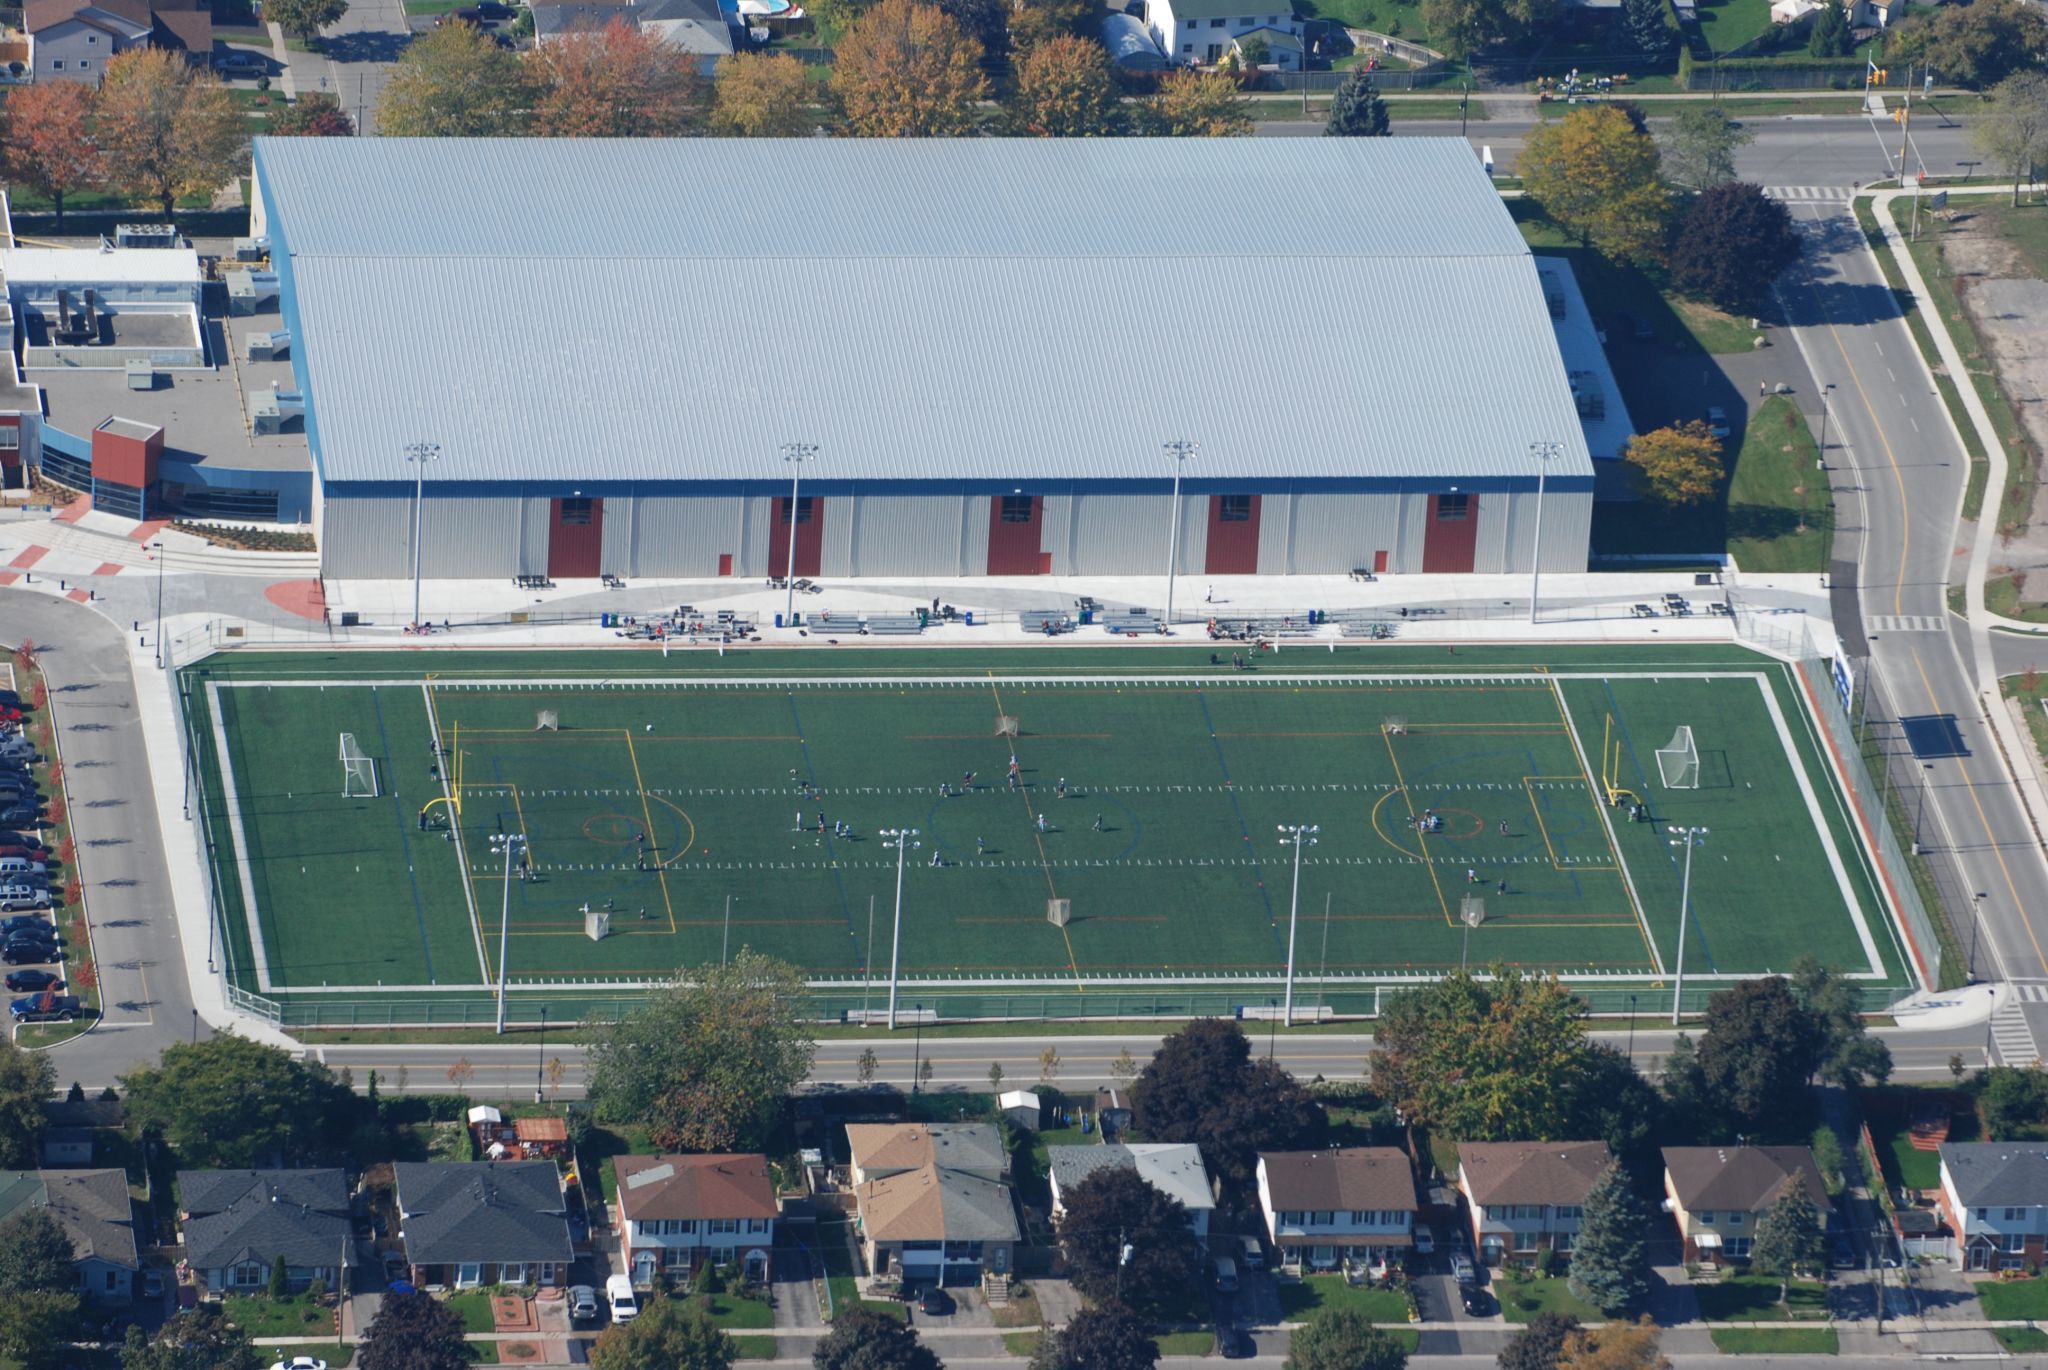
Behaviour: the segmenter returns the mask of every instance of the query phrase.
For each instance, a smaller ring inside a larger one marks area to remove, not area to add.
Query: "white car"
[[[327,1370],[327,1362],[313,1357],[299,1356],[290,1360],[273,1363],[269,1370]]]

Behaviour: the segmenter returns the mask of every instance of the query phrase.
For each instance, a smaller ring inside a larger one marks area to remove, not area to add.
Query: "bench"
[[[1034,609],[1021,612],[1019,616],[1019,624],[1025,632],[1040,635],[1056,634],[1071,631],[1073,624],[1072,618],[1066,611],[1058,609]]]
[[[514,579],[516,587],[525,590],[541,590],[555,588],[555,583],[545,575],[518,575]]]
[[[1316,636],[1318,631],[1305,613],[1297,615],[1238,617],[1211,619],[1211,634],[1216,637],[1265,638]]]
[[[917,614],[869,615],[862,622],[862,632],[875,635],[917,635],[925,627],[923,619]]]
[[[608,589],[626,589],[626,583],[620,578],[608,572],[603,572],[600,576],[601,583]]]
[[[1102,626],[1112,635],[1158,634],[1164,630],[1163,620],[1150,614],[1127,613],[1113,616],[1102,620]]]

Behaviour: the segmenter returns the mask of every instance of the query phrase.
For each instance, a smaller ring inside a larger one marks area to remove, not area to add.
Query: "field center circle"
[[[613,813],[595,815],[585,820],[581,826],[582,835],[587,839],[601,844],[624,845],[632,842],[645,831],[644,822],[625,814]]]

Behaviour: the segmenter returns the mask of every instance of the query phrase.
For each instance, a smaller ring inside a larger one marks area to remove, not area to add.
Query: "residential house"
[[[906,1283],[962,1285],[976,1283],[984,1272],[1007,1278],[1019,1232],[1013,1198],[1006,1182],[1008,1166],[998,1130],[991,1124],[911,1124],[849,1124],[847,1128],[861,1240],[870,1271],[878,1276],[895,1269]]]
[[[1197,1146],[1191,1143],[1134,1143],[1130,1144],[1056,1145],[1047,1148],[1051,1178],[1052,1216],[1056,1222],[1065,1214],[1065,1193],[1092,1174],[1103,1169],[1132,1169],[1153,1188],[1181,1203],[1195,1237],[1206,1245],[1215,1199],[1213,1186]]]
[[[135,1212],[125,1174],[118,1169],[89,1170],[0,1171],[0,1222],[37,1207],[48,1209],[72,1242],[76,1290],[99,1304],[124,1305],[132,1301],[140,1265]]]
[[[1488,1264],[1498,1264],[1511,1256],[1532,1257],[1544,1249],[1569,1253],[1579,1230],[1586,1196],[1613,1162],[1605,1142],[1540,1142],[1461,1143],[1458,1147],[1457,1189],[1465,1198],[1473,1248]]]
[[[2048,1142],[1982,1142],[1978,1143],[1942,1143],[1939,1149],[1940,1185],[1937,1202],[1954,1238],[1953,1256],[1965,1270],[1980,1271],[2018,1269],[2043,1263],[2048,1235]]]
[[[734,52],[733,30],[715,0],[540,0],[531,5],[536,41],[543,46],[556,43],[569,33],[601,30],[615,20],[660,38],[665,44],[698,57],[701,71],[712,75],[719,61]]]
[[[1249,66],[1271,66],[1283,71],[1298,71],[1302,69],[1303,47],[1299,26],[1284,28],[1267,25],[1236,35],[1231,39],[1230,50],[1242,64]],[[1262,41],[1266,47],[1266,55],[1254,61],[1255,54],[1246,52],[1247,45]]]
[[[1248,7],[1259,0],[1144,0],[1143,17],[1146,29],[1169,61],[1185,65],[1209,65],[1221,61],[1231,50],[1234,40],[1265,27],[1294,36],[1298,47],[1301,27],[1288,7],[1266,8],[1254,14]]]
[[[1389,1146],[1260,1153],[1256,1175],[1260,1209],[1268,1234],[1284,1268],[1330,1270],[1346,1258],[1375,1265],[1411,1246],[1418,1203],[1413,1172],[1406,1154]]]
[[[651,1286],[660,1272],[689,1272],[702,1263],[743,1264],[750,1279],[766,1280],[779,1208],[764,1156],[763,1155],[627,1155],[614,1158],[622,1257],[637,1286]]]
[[[1673,1214],[1682,1235],[1685,1261],[1712,1264],[1719,1258],[1747,1260],[1758,1218],[1797,1186],[1803,1186],[1825,1222],[1831,1202],[1810,1150],[1804,1146],[1727,1146],[1663,1148],[1665,1207]]]
[[[503,1162],[483,1161],[457,1164],[399,1163],[394,1166],[402,1238],[415,1285],[460,1288],[497,1284],[553,1285],[560,1281],[573,1257],[561,1176],[552,1159]]]
[[[23,25],[33,50],[33,79],[66,79],[98,84],[113,56],[136,46],[155,46],[184,54],[188,60],[202,64],[209,61],[213,42],[211,10],[193,0],[166,0],[161,5],[150,0],[26,0]]]
[[[290,1287],[303,1290],[316,1276],[331,1289],[341,1289],[340,1276],[352,1253],[348,1192],[341,1169],[255,1170],[180,1171],[177,1177],[182,1243],[195,1279],[214,1295],[264,1288],[277,1257],[284,1257]]]

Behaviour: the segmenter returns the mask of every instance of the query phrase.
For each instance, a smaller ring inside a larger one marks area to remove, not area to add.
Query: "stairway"
[[[2008,998],[1993,1014],[1990,1023],[1992,1040],[2001,1063],[2015,1067],[2030,1066],[2041,1059],[2040,1051],[2018,1001]]]
[[[985,1299],[992,1308],[1007,1305],[1009,1301],[1010,1277],[1007,1273],[985,1272],[983,1282]]]

